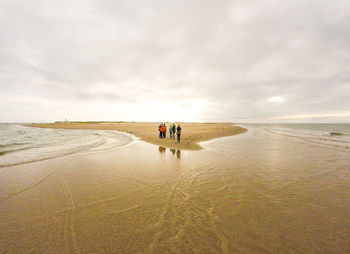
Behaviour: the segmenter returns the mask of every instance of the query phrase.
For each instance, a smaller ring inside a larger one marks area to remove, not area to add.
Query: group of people
[[[177,136],[177,142],[180,143],[181,132],[181,128],[179,123],[177,127],[175,126],[177,125],[174,124],[170,125],[169,130],[170,139],[173,138],[175,139],[175,133]],[[159,125],[159,138],[166,138],[167,128],[164,122]]]

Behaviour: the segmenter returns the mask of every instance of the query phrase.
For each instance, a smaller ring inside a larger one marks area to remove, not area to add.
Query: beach
[[[85,0],[81,1],[23,1],[0,0],[0,254],[350,254],[350,0],[320,1],[243,1],[142,1]]]
[[[0,168],[0,253],[348,253],[350,249],[350,184],[349,174],[350,162],[349,149],[316,142],[310,142],[306,139],[274,132],[261,127],[243,127],[249,130],[241,135],[227,136],[199,143],[201,150],[183,150],[149,143],[137,138],[109,149],[91,149],[55,158]],[[157,136],[157,125],[153,129]],[[40,131],[45,129],[28,128]]]
[[[203,148],[198,143],[216,138],[240,134],[244,133],[246,129],[225,123],[180,123],[182,128],[181,142],[177,143],[175,139],[170,139],[168,130],[167,131],[167,139],[160,139],[158,129],[159,123],[139,122],[121,122],[117,123],[105,122],[100,123],[92,122],[78,123],[80,122],[59,122],[61,123],[35,124],[26,125],[32,127],[66,129],[84,129],[107,130],[115,130],[129,133],[149,143],[175,149],[190,150],[199,150]],[[168,129],[171,123],[166,123]]]

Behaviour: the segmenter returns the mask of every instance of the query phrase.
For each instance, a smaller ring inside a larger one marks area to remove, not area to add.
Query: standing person
[[[162,124],[160,124],[158,129],[159,131],[159,138],[162,138]]]
[[[173,138],[175,139],[176,127],[176,126],[174,122],[172,126],[171,126],[173,134]]]
[[[180,143],[181,129],[180,124],[178,124],[177,131],[177,142]]]
[[[165,124],[164,123],[163,136],[165,139],[166,137],[167,128]]]
[[[164,137],[164,123],[162,123],[162,127],[160,127],[160,130],[162,134],[161,133],[163,139]]]
[[[171,124],[169,128],[169,134],[171,140],[173,133]]]
[[[163,131],[164,133],[164,125],[162,122],[160,129],[161,135],[160,133],[162,139],[164,136]]]

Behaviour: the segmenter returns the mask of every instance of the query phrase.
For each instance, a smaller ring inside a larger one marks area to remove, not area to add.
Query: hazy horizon
[[[301,125],[311,125],[315,124],[324,125],[350,125],[350,123],[348,122],[294,122],[224,122],[196,121],[112,121],[114,120],[108,121],[88,121],[90,120],[84,121],[74,121],[76,120],[68,121],[67,119],[67,122],[76,123],[100,123],[98,122],[105,123],[123,123],[123,122],[127,123],[131,123],[135,122],[136,123],[140,122],[151,123],[203,123],[207,123],[212,124],[219,123],[238,124],[236,125],[243,124],[260,124],[265,125],[263,124],[280,125],[278,124],[285,125],[294,125],[292,124]],[[30,121],[26,122],[0,122],[0,124],[21,124],[42,123],[51,123],[66,122],[64,121],[65,120],[61,121],[57,120],[59,121],[48,121],[46,122],[42,121],[34,122]]]
[[[136,1],[88,0],[51,2],[42,0],[25,1],[21,0],[1,0],[0,8],[0,122],[37,122],[72,121],[137,121],[267,123],[350,123],[350,2],[345,0],[327,1],[306,0],[264,1],[189,1]]]

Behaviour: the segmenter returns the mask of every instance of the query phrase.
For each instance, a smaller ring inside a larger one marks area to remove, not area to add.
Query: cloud
[[[282,103],[285,99],[283,97],[277,96],[273,96],[275,97],[271,97],[267,99],[268,102],[275,103]]]
[[[350,111],[350,33],[350,4],[347,0],[326,1],[306,0],[289,0],[281,2],[273,0],[255,1],[187,1],[114,1],[110,0],[62,1],[56,2],[40,0],[27,1],[19,0],[1,0],[0,8],[0,94],[10,99],[0,102],[0,106],[11,111],[0,113],[0,121],[51,121],[64,116],[78,120],[111,120],[170,119],[200,121],[235,119],[261,119],[267,121],[275,117],[293,115],[320,115],[324,121],[332,121],[332,117],[324,112]],[[32,102],[30,111],[21,104],[19,98],[25,98]],[[283,98],[276,108],[276,98]],[[46,106],[43,111],[43,101],[51,101]],[[177,110],[182,113],[170,115]],[[186,107],[191,108],[186,116]]]
[[[345,117],[349,118],[350,116],[350,111],[347,111],[343,112],[332,112],[328,113],[310,114],[291,115],[275,117],[272,117],[268,119],[275,120],[291,120],[296,119],[301,120],[299,119],[325,118],[332,118]]]

